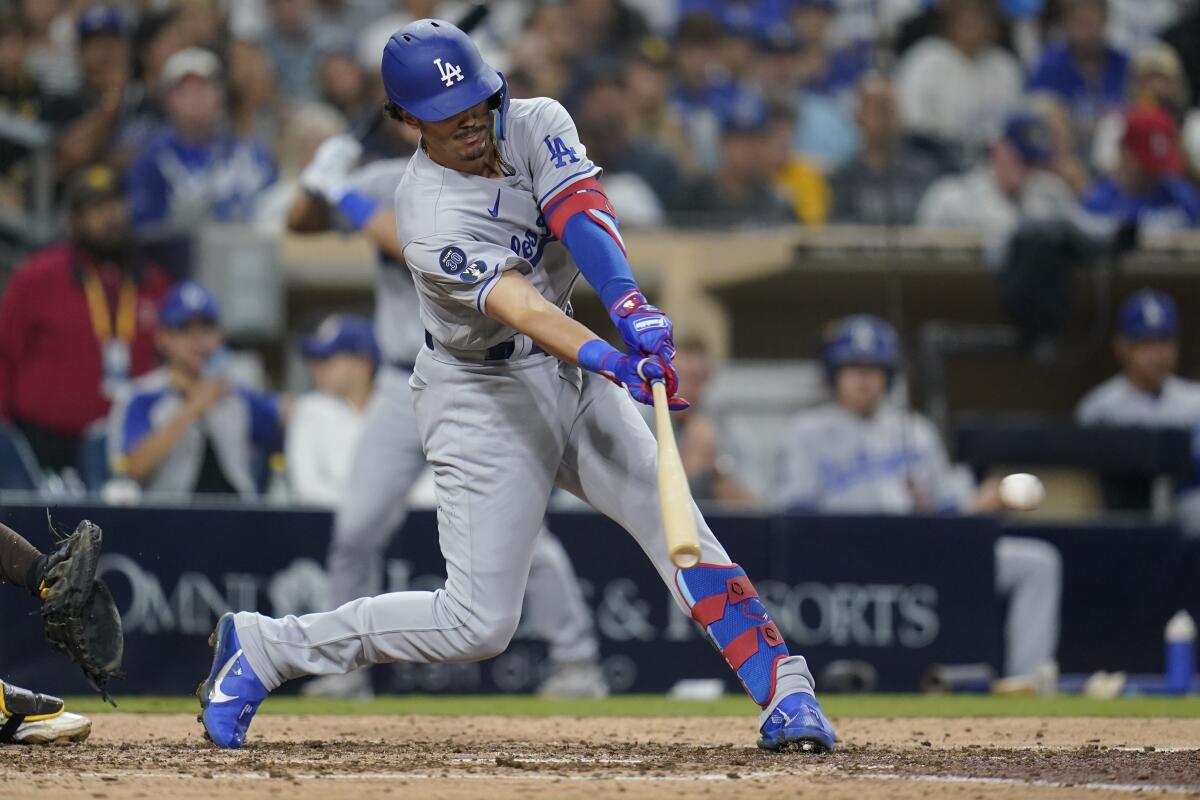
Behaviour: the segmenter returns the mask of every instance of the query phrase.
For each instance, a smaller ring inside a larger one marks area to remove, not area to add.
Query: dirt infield
[[[194,718],[183,715],[113,714],[97,715],[92,739],[84,745],[0,749],[0,797],[78,798],[286,798],[293,800],[340,797],[505,798],[716,796],[736,792],[739,797],[819,797],[823,800],[890,798],[1089,798],[1127,795],[1200,798],[1200,720],[1037,718],[834,720],[842,740],[839,752],[828,756],[764,754],[753,748],[754,722],[751,718],[645,718],[357,716],[265,715],[256,720],[250,745],[240,752],[220,752],[203,741]]]

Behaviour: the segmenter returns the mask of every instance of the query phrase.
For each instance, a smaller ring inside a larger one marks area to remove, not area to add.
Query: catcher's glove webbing
[[[60,548],[49,556],[38,592],[43,601],[41,612],[47,639],[52,647],[80,665],[92,686],[109,702],[115,706],[106,689],[111,678],[120,677],[123,652],[123,636],[120,616],[109,590],[95,575],[102,537],[101,527],[83,519],[72,534],[62,535],[51,522],[50,529]]]

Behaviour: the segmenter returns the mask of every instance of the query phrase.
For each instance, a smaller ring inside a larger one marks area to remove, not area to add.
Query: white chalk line
[[[696,775],[584,775],[524,773],[519,774],[501,773],[479,774],[475,773],[445,774],[433,772],[292,773],[282,770],[273,774],[267,771],[230,772],[222,771],[200,774],[181,774],[177,772],[122,770],[99,772],[74,772],[64,771],[25,773],[24,777],[43,779],[49,777],[88,779],[151,779],[249,781],[281,780],[316,781],[424,781],[458,780],[559,781],[594,782],[599,781],[675,783],[729,781],[732,774],[743,780],[768,779],[808,774],[847,780],[903,781],[923,783],[955,783],[1046,788],[1081,789],[1124,793],[1154,791],[1172,794],[1194,794],[1200,791],[1200,785],[1136,784],[1055,781],[1049,780],[949,775],[914,775],[895,773],[844,773],[832,767],[810,765],[798,770],[704,773]],[[10,777],[21,777],[19,773]]]

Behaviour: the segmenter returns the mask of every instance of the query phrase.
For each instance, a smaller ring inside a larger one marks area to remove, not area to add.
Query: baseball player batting
[[[304,190],[289,209],[289,228],[306,234],[333,227],[363,233],[376,245],[379,264],[376,283],[375,333],[383,356],[363,428],[336,511],[327,564],[334,607],[358,598],[382,593],[383,553],[407,515],[407,496],[427,465],[415,422],[409,378],[424,337],[413,277],[405,266],[390,203],[409,159],[385,159],[351,170],[361,156],[361,144],[345,134],[325,141],[299,179]],[[599,647],[591,614],[570,561],[560,542],[545,528],[535,543],[524,603],[533,632],[546,641],[553,671],[540,690],[548,696],[603,697],[609,692],[598,663]],[[366,669],[355,672],[325,676],[306,685],[301,693],[311,696],[368,697],[372,691]]]
[[[446,587],[432,592],[402,592],[355,600],[330,612],[278,619],[247,612],[222,616],[210,639],[215,652],[210,673],[198,689],[205,732],[219,747],[240,747],[260,703],[281,683],[306,675],[341,673],[372,662],[470,662],[503,652],[517,626],[531,555],[551,489],[560,485],[624,527],[642,548],[681,607],[700,624],[760,708],[760,747],[831,751],[836,737],[814,696],[814,681],[804,658],[791,654],[745,572],[728,557],[693,503],[702,559],[692,569],[676,569],[668,555],[657,491],[656,443],[630,399],[650,404],[653,382],[664,382],[673,407],[687,407],[676,391],[671,322],[638,291],[612,209],[570,117],[557,102],[545,98],[509,101],[503,76],[483,62],[471,39],[448,22],[427,19],[411,23],[391,36],[381,59],[390,116],[421,131],[421,144],[394,193],[399,237],[418,291],[425,338],[410,382],[419,434],[436,481],[441,549],[448,565]],[[580,271],[604,301],[629,351],[622,353],[570,317],[569,296]]]

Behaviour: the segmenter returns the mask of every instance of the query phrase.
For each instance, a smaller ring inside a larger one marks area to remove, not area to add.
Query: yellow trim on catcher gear
[[[65,704],[57,711],[49,714],[39,715],[29,715],[24,718],[24,722],[37,722],[55,718],[63,714],[65,710]],[[0,680],[0,712],[6,719],[14,715],[7,709],[4,697],[4,682]]]
[[[48,597],[49,589],[44,579],[39,583],[37,592],[39,599],[44,600]]]

